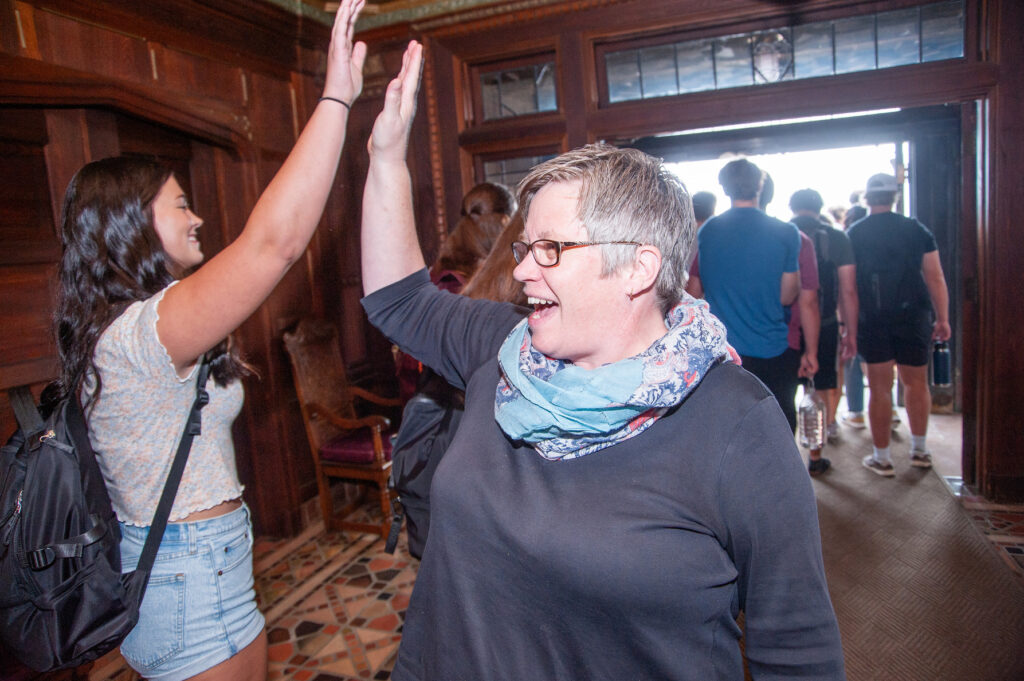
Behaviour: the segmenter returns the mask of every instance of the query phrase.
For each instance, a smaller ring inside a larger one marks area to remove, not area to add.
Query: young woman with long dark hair
[[[210,402],[203,412],[203,431],[193,445],[141,607],[140,621],[121,647],[128,663],[146,679],[177,681],[187,679],[264,680],[267,672],[267,639],[253,591],[252,526],[236,470],[231,424],[243,404],[241,377],[247,369],[228,343],[228,336],[262,304],[292,264],[302,255],[320,219],[335,176],[351,104],[361,91],[366,45],[352,42],[355,20],[365,0],[341,0],[332,34],[323,95],[288,158],[258,201],[240,236],[205,263],[197,233],[203,222],[192,210],[177,177],[159,163],[131,157],[106,158],[84,166],[71,181],[65,198],[61,232],[63,247],[56,325],[63,394],[79,394],[86,412],[92,439],[121,529],[122,570],[130,571],[137,563],[194,394],[200,358],[212,355]]]

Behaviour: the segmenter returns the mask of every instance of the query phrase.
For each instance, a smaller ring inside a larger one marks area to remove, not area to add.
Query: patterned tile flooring
[[[1020,578],[1024,581],[1024,505],[1005,505],[992,503],[974,493],[964,485],[958,485],[958,479],[945,480],[958,495],[963,506],[975,526],[990,540],[1000,556]]]
[[[405,612],[415,579],[417,561],[408,554],[403,539],[393,556],[384,552],[382,540],[374,536],[321,531],[319,524],[295,541],[258,540],[255,549],[258,601],[267,618],[269,646],[269,680],[322,681],[346,681],[358,679],[388,679],[400,638]]]

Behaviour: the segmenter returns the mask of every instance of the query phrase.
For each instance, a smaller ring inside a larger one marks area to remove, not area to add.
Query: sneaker
[[[890,463],[881,463],[872,455],[865,456],[862,460],[863,466],[875,473],[881,476],[888,477],[892,477],[895,473],[893,465]]]
[[[843,424],[855,429],[864,429],[867,425],[863,412],[847,412],[842,419]]]
[[[932,468],[932,461],[930,453],[929,451],[911,450],[910,462],[912,466],[922,468]]]
[[[809,475],[816,476],[830,469],[831,464],[829,459],[823,457],[817,460],[810,460],[808,467]]]
[[[829,423],[826,429],[826,434],[828,443],[835,444],[839,439],[839,434],[838,425],[835,421],[831,423]]]

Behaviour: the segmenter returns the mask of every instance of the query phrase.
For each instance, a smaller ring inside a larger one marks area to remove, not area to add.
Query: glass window
[[[753,84],[753,72],[751,58],[751,37],[744,35],[719,38],[715,40],[715,61],[716,87],[720,89],[730,87],[747,86]]]
[[[557,110],[557,103],[555,79],[555,71],[553,63],[549,62],[539,66],[536,79],[537,87],[537,102],[539,111],[552,111]]]
[[[676,57],[678,65],[678,89],[680,93],[715,90],[715,72],[713,51],[714,47],[714,40],[699,40],[676,44]]]
[[[642,99],[638,54],[638,50],[625,50],[606,55],[606,68],[610,102],[624,101]]]
[[[807,78],[834,75],[832,29],[832,22],[821,22],[793,28],[794,58],[794,78]]]
[[[544,111],[556,110],[557,105],[552,61],[538,64],[531,64],[515,68],[495,70],[480,74],[481,100],[485,120],[489,120],[517,116]]]
[[[877,52],[878,68],[920,63],[920,40],[919,11],[917,7],[911,9],[880,13],[877,17]]]
[[[526,176],[534,166],[544,161],[554,158],[555,154],[526,156],[484,162],[484,181],[504,184],[514,190],[521,179]]]
[[[610,52],[604,55],[610,103],[669,95],[863,71],[962,57],[964,49],[964,0],[947,0],[918,7],[749,33]]]
[[[664,45],[645,49],[641,51],[640,60],[641,58],[642,95],[645,98],[678,94],[678,87],[676,75],[676,60],[675,49],[673,45]]]
[[[752,45],[753,72],[756,83],[770,83],[793,79],[793,49],[788,29],[754,34]]]
[[[964,16],[962,3],[957,1],[925,6],[921,8],[921,26],[922,40],[921,61],[926,62],[963,57]]]
[[[835,64],[836,74],[869,70],[873,70],[876,64],[875,55],[875,19],[873,15],[843,19],[834,22]]]

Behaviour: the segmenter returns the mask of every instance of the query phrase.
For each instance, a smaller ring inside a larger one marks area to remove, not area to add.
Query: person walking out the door
[[[888,477],[895,474],[890,448],[893,370],[894,363],[905,390],[906,409],[911,432],[910,465],[928,469],[933,463],[925,444],[932,397],[926,379],[930,341],[946,341],[951,335],[948,313],[948,291],[933,234],[917,220],[902,216],[891,210],[901,189],[896,178],[887,174],[877,174],[868,179],[865,196],[870,214],[850,227],[848,234],[854,251],[859,302],[858,348],[866,364],[870,393],[868,411],[873,443],[873,453],[863,458],[863,465],[874,473]]]

